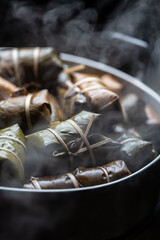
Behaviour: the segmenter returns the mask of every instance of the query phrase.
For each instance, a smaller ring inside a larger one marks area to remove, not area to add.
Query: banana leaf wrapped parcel
[[[121,145],[102,135],[95,132],[99,131],[101,123],[101,115],[94,113],[83,111],[82,112],[68,120],[51,124],[50,128],[36,132],[32,134],[26,136],[26,142],[28,150],[26,165],[26,172],[30,175],[36,175],[42,176],[46,175],[59,174],[72,170],[79,166],[89,167],[98,165],[102,165],[109,161],[107,161],[107,154],[109,155],[115,149],[119,149]]]
[[[35,82],[41,85],[41,88],[46,88],[51,90],[49,91],[53,91],[56,84],[56,79],[63,67],[62,61],[60,59],[58,54],[54,48],[50,47],[46,47],[42,48],[38,47],[35,48],[29,47],[27,48],[7,48],[0,51],[0,75],[2,76],[19,87],[25,86],[25,84],[31,83]]]
[[[18,123],[24,132],[33,130],[32,129],[36,130],[41,129],[47,126],[52,121],[56,121],[61,120],[61,112],[59,108],[58,104],[55,98],[50,95],[49,96],[48,90],[42,90],[38,92],[36,92],[31,94],[14,97],[9,98],[0,102],[0,117],[1,119],[0,124],[0,128],[2,128]]]
[[[48,129],[42,130],[26,136],[28,152],[27,157],[28,158],[26,167],[28,168],[27,172],[36,171],[43,176],[44,175],[49,175],[54,173],[59,175],[65,171],[70,171],[72,166],[70,165],[78,164],[73,158],[74,153],[71,153],[68,145],[73,145],[71,144],[78,140],[78,148],[83,147],[82,139],[85,143],[85,144],[89,145],[87,138],[88,133],[90,130],[95,131],[95,129],[98,129],[98,124],[100,120],[101,115],[97,114],[94,114],[90,112],[83,111],[77,115],[66,121],[53,123]],[[93,155],[92,150],[89,151],[92,159]],[[77,144],[75,148],[75,151],[77,151]],[[32,175],[35,175],[35,172],[33,172]],[[76,127],[74,125],[75,123]],[[90,163],[91,165],[91,159]]]
[[[116,140],[120,143],[121,143],[121,146],[119,154],[117,154],[121,159],[123,158],[124,160],[131,172],[134,172],[140,169],[146,165],[150,162],[158,155],[155,146],[150,141],[146,141],[138,137],[132,136],[134,137],[120,138]]]
[[[24,185],[24,188],[29,189],[57,189],[76,188],[85,187],[98,185],[110,182],[122,178],[131,174],[123,160],[118,160],[113,162],[112,162],[101,167],[89,168],[80,167],[78,168],[74,171],[73,172],[62,175],[37,178],[31,177],[30,181]]]
[[[58,79],[59,85],[57,89],[57,92],[61,106],[66,117],[66,119],[69,118],[75,114],[77,114],[82,110],[95,112],[99,113],[103,113],[105,120],[110,122],[123,121],[123,114],[119,100],[119,96],[115,93],[109,90],[98,75],[75,72],[69,75],[62,73],[60,74]]]
[[[25,153],[25,148],[26,150],[25,143],[25,138],[23,133],[21,129],[18,124],[16,124],[9,127],[0,130],[0,181],[1,185],[14,186],[18,185],[23,182],[24,178],[24,173]]]
[[[91,146],[97,145],[100,142],[105,142],[105,143],[101,145],[94,148],[93,147],[93,151],[96,161],[96,165],[100,165],[108,163],[112,161],[114,161],[119,158],[124,160],[127,166],[131,172],[134,172],[140,169],[153,160],[157,155],[157,150],[155,146],[150,141],[146,141],[141,138],[134,135],[130,133],[128,134],[126,133],[121,135],[118,139],[114,140],[100,134],[95,134],[95,133],[88,136],[88,140]],[[84,167],[86,163],[90,164],[90,157],[87,152],[82,152],[81,150],[81,154],[76,158],[76,162],[82,163]],[[70,150],[74,152],[77,147],[75,146],[79,145],[78,140],[77,141],[69,143]],[[58,156],[58,153],[55,155]]]
[[[158,148],[159,142],[160,144],[160,139],[158,135],[160,128],[160,124],[159,127],[156,125],[153,126],[145,124],[139,126],[134,128],[129,125],[119,124],[121,125],[115,125],[113,129],[114,131],[106,136],[110,138],[115,142],[116,142],[122,145],[121,146],[119,150],[115,152],[111,155],[115,157],[115,156],[119,157],[124,160],[131,172],[134,172],[140,169],[150,162],[158,155],[159,151],[158,151],[160,148]]]
[[[93,167],[103,165],[118,159],[123,159],[127,165],[130,171],[134,172],[144,166],[153,159],[157,154],[152,143],[143,140],[138,138],[130,138],[117,141],[112,140],[112,139],[98,133],[99,132],[100,116],[102,115],[96,114],[96,115],[90,112],[82,111],[82,112],[70,119],[63,122],[58,122],[53,124],[47,129],[26,136],[28,151],[26,165],[27,176],[47,176],[61,174],[71,171],[80,166],[83,167]]]

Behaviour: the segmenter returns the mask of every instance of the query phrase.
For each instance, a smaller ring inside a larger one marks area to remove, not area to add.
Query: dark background
[[[98,0],[87,1],[81,0],[75,1],[71,0],[67,1],[61,0],[56,1],[50,0],[41,1],[37,0],[20,1],[16,0],[0,0],[0,46],[12,46],[16,47],[31,46],[53,46],[61,52],[66,52],[71,54],[78,55],[103,62],[126,72],[139,78],[160,93],[159,69],[160,57],[160,1],[156,0]]]
[[[0,0],[0,47],[45,46],[54,46],[60,52],[64,52],[85,57],[99,61],[110,65],[137,77],[159,93],[160,93],[160,4],[160,0],[90,0],[86,1],[80,0],[69,1],[37,0],[20,1],[16,0]],[[136,239],[156,239],[157,233],[159,236],[159,232],[160,210],[154,219],[150,228]]]

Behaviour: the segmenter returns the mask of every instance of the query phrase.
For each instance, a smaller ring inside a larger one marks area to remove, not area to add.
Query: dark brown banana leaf
[[[36,185],[37,182],[39,189],[63,189],[70,188],[85,187],[98,185],[117,180],[118,179],[122,178],[131,174],[126,165],[124,161],[120,160],[117,160],[117,161],[107,164],[102,167],[90,168],[86,168],[80,167],[78,168],[70,174],[71,173],[68,174],[50,177],[33,178],[32,177],[30,182],[25,184],[23,188],[30,189],[34,189],[38,187]],[[33,181],[37,180],[36,181],[36,183]]]
[[[11,97],[14,92],[18,90],[18,87],[17,86],[13,84],[1,77],[0,78],[0,101],[8,98]]]
[[[33,48],[30,47],[26,48],[13,48],[15,49],[9,48],[4,50],[0,50],[0,75],[7,79],[11,82],[15,84],[20,87],[25,86],[25,84],[32,83],[34,82],[39,84],[42,88],[46,88],[53,92],[54,92],[56,84],[56,79],[63,67],[63,65],[60,59],[58,54],[54,48],[50,47],[38,48]]]
[[[40,91],[32,94],[31,97],[30,101],[27,106],[26,106],[28,95],[26,96],[20,96],[9,98],[5,100],[0,102],[0,117],[1,119],[0,124],[0,128],[3,128],[9,126],[13,124],[18,123],[22,129],[25,133],[29,131],[36,131],[36,130],[45,128],[51,122],[61,120],[61,112],[59,108],[58,104],[54,98],[48,93],[48,90],[42,90]],[[27,119],[27,114],[29,114],[28,118]]]
[[[23,133],[21,129],[18,124],[16,124],[9,127],[0,130],[0,181],[1,185],[13,186],[17,185],[20,180],[21,184],[24,178],[24,172],[25,152],[25,138]]]
[[[72,92],[72,93],[70,97],[66,97],[66,93],[67,94],[69,88],[73,87],[73,85],[72,80],[70,75],[62,72],[62,73],[59,74],[58,80],[59,84],[57,89],[58,97],[60,104],[64,114],[64,119],[68,119],[69,118],[76,114],[77,114],[83,110],[86,110],[87,112],[88,107],[87,100],[86,96],[82,93],[81,93],[79,88],[77,87],[73,90],[76,92]]]
[[[60,85],[57,90],[60,102],[66,117],[68,118],[78,113],[83,110],[95,112],[99,113],[103,113],[104,121],[108,121],[112,122],[123,121],[123,115],[121,110],[121,106],[119,102],[119,96],[115,93],[108,90],[106,86],[100,78],[99,76],[91,74],[81,73],[72,73],[70,79],[70,75],[61,74],[59,77],[59,83]],[[94,79],[89,81],[81,83],[77,86],[73,84],[80,83],[88,78]],[[94,80],[96,77],[96,81]]]

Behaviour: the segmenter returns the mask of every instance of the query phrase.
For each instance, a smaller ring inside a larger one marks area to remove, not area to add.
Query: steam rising
[[[148,0],[132,1],[91,1],[69,1],[40,1],[20,1],[5,1],[2,5],[2,16],[3,26],[0,31],[1,35],[0,42],[1,46],[53,46],[61,52],[66,52],[71,54],[78,55],[103,62],[127,72],[146,81],[151,84],[150,76],[150,72],[154,73],[158,75],[157,64],[157,51],[159,44],[159,1]],[[140,38],[141,41],[136,41],[135,38]],[[149,66],[149,70],[146,75],[146,70]],[[156,39],[156,46],[154,44]]]

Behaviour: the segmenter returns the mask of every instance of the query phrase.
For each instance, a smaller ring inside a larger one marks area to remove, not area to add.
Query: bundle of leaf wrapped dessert
[[[62,62],[57,52],[52,48],[16,48],[12,49],[0,50],[0,75],[6,79],[0,78],[0,153],[1,157],[0,174],[1,185],[14,186],[22,185],[27,182],[24,186],[26,188],[48,189],[82,187],[97,185],[109,182],[126,176],[140,169],[153,160],[160,152],[160,139],[159,135],[160,127],[160,117],[134,93],[126,91],[122,83],[109,74],[98,75],[86,72],[83,65],[75,66],[70,68]],[[26,160],[24,160],[26,154]]]
[[[57,89],[59,100],[63,110],[66,119],[78,113],[82,110],[91,111],[99,113],[102,113],[105,119],[106,125],[111,122],[123,121],[123,114],[119,100],[119,96],[114,92],[111,91],[105,81],[96,75],[83,73],[73,73],[70,75],[63,73],[59,75],[59,85]]]
[[[88,168],[80,167],[71,173],[67,173],[63,175],[37,178],[39,177],[31,177],[30,182],[26,184],[25,183],[24,188],[29,189],[57,189],[76,188],[85,187],[98,185],[110,182],[127,176],[131,174],[124,161],[118,160],[100,167],[90,168]]]
[[[62,62],[58,54],[54,48],[50,47],[45,47],[41,48],[39,47],[33,48],[7,48],[0,51],[0,75],[7,79],[19,87],[25,87],[31,84],[35,85],[42,89],[42,88],[46,88],[53,92],[55,87],[56,79],[61,70],[62,70],[63,66]]]
[[[151,142],[145,141],[134,135],[126,139],[121,139],[113,140],[99,133],[100,131],[99,125],[101,124],[101,114],[94,114],[90,112],[82,111],[82,112],[68,120],[51,124],[49,128],[26,136],[26,142],[28,150],[26,166],[27,175],[40,176],[47,176],[65,173],[71,171],[80,166],[89,167],[101,166],[112,161],[119,159],[124,160],[130,171],[133,172],[141,168],[154,159],[157,153]]]
[[[24,168],[25,160],[25,148],[26,150],[25,143],[25,137],[21,129],[18,125],[19,124],[16,124],[4,129],[0,129],[0,181],[1,185],[8,186],[19,186],[23,183],[24,179],[25,172]]]
[[[14,92],[15,97],[11,97],[0,102],[0,115],[1,119],[0,124],[0,128],[3,128],[9,126],[13,124],[18,123],[24,132],[26,132],[41,129],[47,126],[50,122],[54,121],[61,120],[62,114],[57,102],[55,98],[50,95],[47,90],[43,90],[33,93],[24,93],[23,95],[17,96],[16,97],[16,92]],[[17,95],[19,95],[18,92]]]

